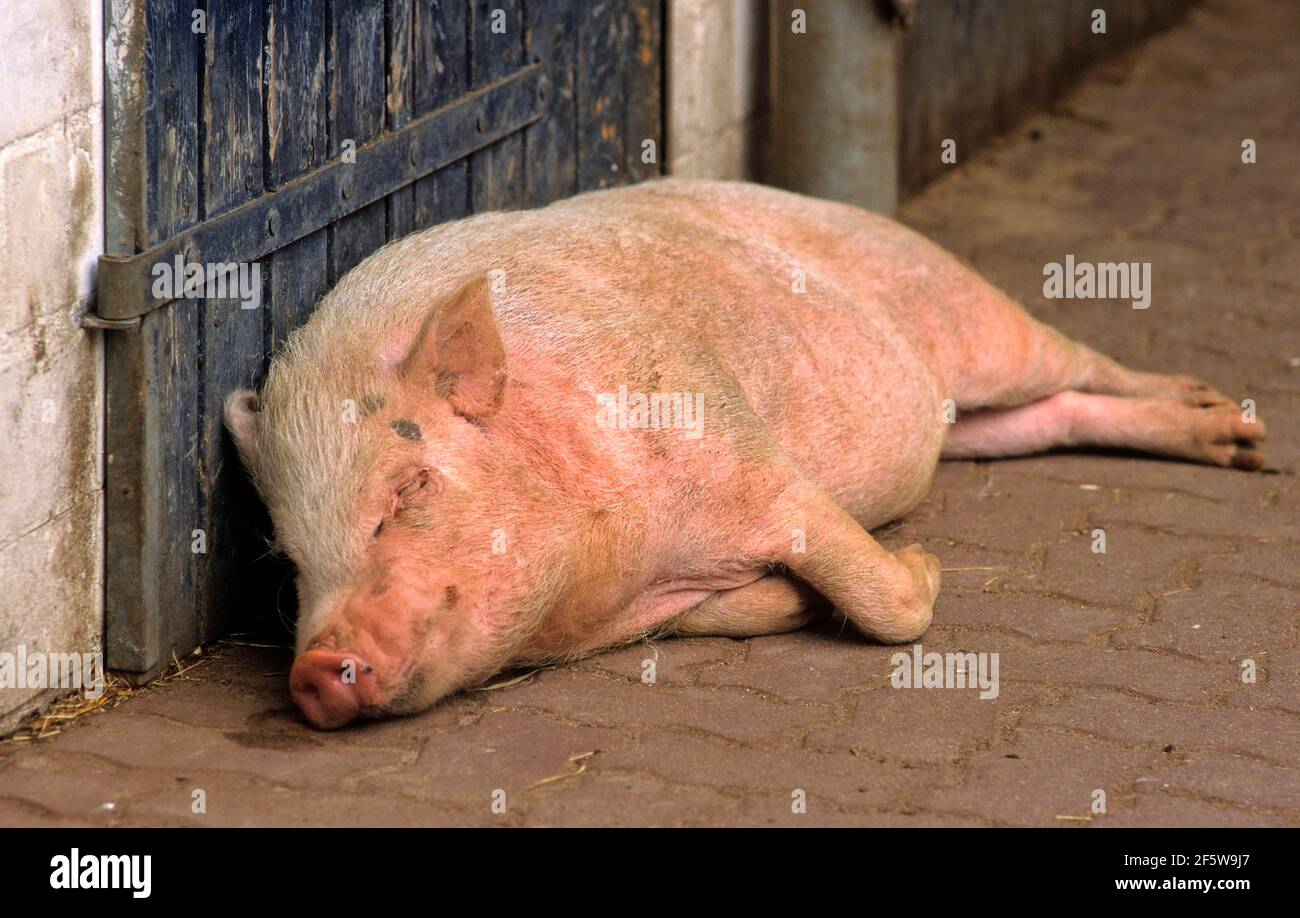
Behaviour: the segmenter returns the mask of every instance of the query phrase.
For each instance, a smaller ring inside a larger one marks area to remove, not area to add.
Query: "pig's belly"
[[[946,431],[942,414],[945,386],[925,358],[923,347],[901,331],[885,311],[857,301],[848,292],[810,290],[807,294],[764,303],[759,309],[737,302],[734,313],[722,312],[749,326],[748,335],[726,327],[732,323],[724,319],[712,343],[768,431],[806,476],[822,486],[865,527],[879,526],[908,512],[925,496],[932,480]]]
[[[942,392],[916,355],[868,341],[842,338],[826,345],[837,350],[838,368],[807,376],[804,366],[791,367],[790,386],[782,409],[770,410],[762,403],[755,409],[772,434],[805,475],[823,487],[865,527],[879,526],[912,510],[928,492],[945,437],[941,414]]]

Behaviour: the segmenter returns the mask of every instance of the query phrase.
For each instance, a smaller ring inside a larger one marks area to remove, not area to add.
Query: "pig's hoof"
[[[896,553],[896,557],[909,570],[918,588],[928,600],[932,604],[939,591],[941,576],[941,564],[937,556],[928,552],[918,543],[912,543]]]
[[[1241,408],[1230,402],[1222,405],[1206,406],[1196,409],[1192,429],[1200,459],[1211,464],[1250,470],[1258,470],[1264,468],[1264,456],[1258,445],[1267,437],[1264,423],[1257,419],[1248,420]]]
[[[905,643],[919,638],[929,627],[933,614],[933,606],[940,587],[940,562],[936,556],[924,550],[920,544],[915,543],[898,551],[895,556],[910,576],[909,588],[897,599],[892,618],[887,627],[880,629],[877,636],[889,643]]]

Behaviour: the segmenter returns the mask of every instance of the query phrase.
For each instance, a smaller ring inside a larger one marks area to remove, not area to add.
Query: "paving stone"
[[[1286,816],[1300,823],[1300,769],[1280,767],[1245,758],[1217,753],[1200,752],[1188,755],[1188,761],[1158,769],[1152,775],[1137,779],[1139,785],[1218,803],[1227,803],[1238,807],[1257,808]]]
[[[667,784],[634,775],[611,775],[586,774],[572,781],[544,788],[526,804],[525,819],[530,826],[607,826],[614,827],[650,825],[673,827],[710,826],[725,823],[735,808],[735,801],[713,790]]]
[[[746,643],[726,638],[706,637],[682,639],[655,639],[607,652],[576,664],[576,668],[600,670],[626,679],[640,682],[650,675],[659,683],[694,685],[703,669],[722,668],[744,657],[746,650]]]
[[[1234,708],[1212,708],[1199,705],[1149,701],[1107,690],[1089,689],[1074,693],[1066,701],[1027,712],[1024,724],[1056,726],[1101,739],[1152,747],[1194,750],[1214,750],[1263,759],[1286,765],[1300,765],[1300,743],[1296,742],[1297,719],[1292,715],[1277,712]]]
[[[790,814],[795,791],[802,791],[806,800],[837,811],[892,807],[934,782],[936,771],[898,762],[867,748],[862,751],[842,749],[748,747],[707,738],[654,732],[643,735],[593,760],[592,769],[599,773],[637,774],[668,784],[684,786],[704,785],[732,797],[764,802],[772,807],[771,816]]]
[[[1114,810],[1128,787],[1129,775],[1154,763],[1162,753],[1158,751],[1119,747],[1076,736],[1040,730],[1022,729],[1013,741],[971,756],[960,785],[942,789],[922,798],[919,803],[928,810],[967,815],[974,814],[1004,825],[1073,826],[1100,823],[1106,817],[1093,815],[1092,808],[1095,790],[1105,791],[1107,812]]]
[[[1034,640],[1082,643],[1097,635],[1105,633],[1140,614],[1135,610],[1121,607],[1106,608],[1081,605],[1077,601],[1058,596],[1004,592],[997,574],[971,574],[975,578],[983,576],[987,585],[981,590],[946,585],[936,606],[936,623],[929,634],[953,632],[962,636],[969,631],[982,629],[1013,633]]]
[[[1142,627],[1126,630],[1112,638],[1115,645],[1165,649],[1187,656],[1210,660],[1228,660],[1235,664],[1269,649],[1294,644],[1300,620],[1300,602],[1294,589],[1234,580],[1210,580],[1158,598],[1153,620]]]
[[[500,701],[519,708],[543,711],[571,722],[595,726],[664,726],[750,743],[798,737],[810,726],[830,716],[827,707],[794,701],[778,701],[742,688],[728,689],[717,687],[680,687],[662,684],[644,684],[608,679],[568,668],[545,673],[533,684],[510,690]]]
[[[1266,581],[1290,587],[1292,597],[1296,587],[1300,587],[1300,545],[1291,541],[1260,539],[1244,539],[1237,550],[1205,556],[1199,560],[1197,567],[1200,574],[1205,575],[1227,574]]]
[[[348,776],[340,785],[345,790],[387,795],[401,794],[415,801],[453,802],[488,817],[495,792],[504,793],[508,806],[510,800],[577,773],[627,741],[621,730],[583,726],[502,708],[489,710],[479,720],[445,735],[433,735],[408,761],[379,762],[375,767]]]
[[[1232,690],[1225,696],[1228,706],[1264,710],[1282,710],[1300,714],[1300,649],[1292,647],[1280,650],[1263,650],[1251,657],[1254,664],[1253,681],[1248,681],[1251,677],[1251,668],[1238,664]]]
[[[752,690],[762,694],[834,705],[852,690],[869,690],[885,686],[893,668],[888,662],[893,649],[884,647],[863,637],[840,615],[793,634],[754,639],[748,642],[748,651],[743,660],[729,665],[712,667],[699,675],[700,686],[723,686]]]
[[[1008,640],[998,646],[1002,679],[1071,687],[1076,686],[1105,687],[1155,699],[1208,704],[1235,688],[1240,674],[1235,664],[1195,660],[1172,654],[1138,649],[1126,649],[1094,644],[1085,646],[1061,644],[1038,645]]]
[[[1000,740],[1003,733],[1012,731],[1026,705],[1046,696],[1047,690],[1042,687],[1001,683],[997,698],[981,699],[979,689],[891,688],[862,696],[847,722],[811,731],[807,741],[810,747],[831,750],[849,749],[895,761],[941,764],[958,762],[975,749],[987,748]],[[927,650],[936,649],[935,645],[927,645]]]
[[[1135,800],[1126,809],[1106,816],[1104,826],[1111,827],[1175,828],[1200,827],[1222,828],[1295,827],[1300,824],[1300,820],[1266,814],[1254,811],[1143,789],[1139,789]]]

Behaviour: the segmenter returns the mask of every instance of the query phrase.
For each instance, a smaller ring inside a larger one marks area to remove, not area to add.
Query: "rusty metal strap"
[[[104,328],[127,328],[138,324],[140,317],[167,304],[175,297],[155,294],[155,264],[172,265],[178,255],[187,263],[250,263],[307,236],[433,172],[518,131],[544,117],[550,86],[542,67],[535,63],[470,93],[447,106],[423,116],[355,150],[355,162],[334,161],[219,216],[205,220],[143,252],[131,255],[104,254],[99,260],[97,313],[88,314],[83,325]]]

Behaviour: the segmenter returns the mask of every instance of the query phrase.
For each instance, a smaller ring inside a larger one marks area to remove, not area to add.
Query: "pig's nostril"
[[[368,680],[373,680],[373,668],[353,654],[321,649],[313,649],[305,652],[295,661],[290,674],[290,689],[296,703],[312,724],[323,729],[333,729],[347,724],[359,714],[363,703],[363,688],[360,683],[363,673]]]

